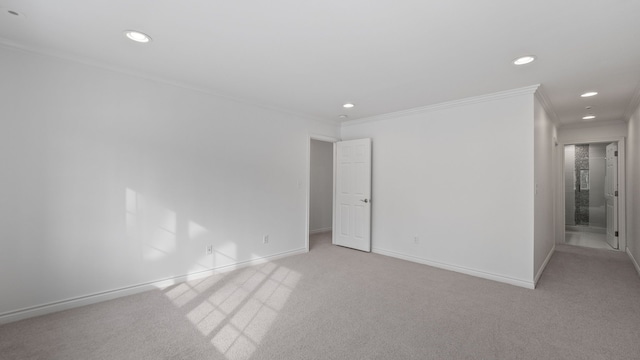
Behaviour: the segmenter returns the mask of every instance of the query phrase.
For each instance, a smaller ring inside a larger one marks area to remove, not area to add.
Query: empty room
[[[321,1],[158,1],[0,0],[0,359],[640,359],[640,61],[640,2],[627,0],[565,1]]]

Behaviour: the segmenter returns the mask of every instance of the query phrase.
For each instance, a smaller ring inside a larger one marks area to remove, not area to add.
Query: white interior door
[[[618,182],[617,178],[618,170],[617,143],[612,143],[606,146],[606,161],[605,184],[606,219],[607,232],[606,237],[608,243],[615,249],[619,249],[618,236]]]
[[[336,185],[335,192],[336,196],[334,216],[333,239],[334,244],[368,252],[371,251],[371,165],[371,139],[359,139],[357,140],[343,141],[335,143],[337,164],[336,169]]]

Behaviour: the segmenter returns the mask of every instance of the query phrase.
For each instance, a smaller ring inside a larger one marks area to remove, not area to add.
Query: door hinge
[[[618,156],[618,151],[614,151],[614,156]]]
[[[618,196],[618,191],[616,190],[614,194],[614,196],[618,197],[616,196]]]
[[[615,231],[615,235],[613,236],[618,237],[619,236],[619,232],[617,231]]]

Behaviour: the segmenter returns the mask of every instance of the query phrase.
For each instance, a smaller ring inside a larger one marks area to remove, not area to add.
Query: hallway
[[[615,250],[606,241],[606,234],[590,232],[574,231],[567,230],[565,233],[565,241],[567,245],[571,245],[592,248],[598,249]]]

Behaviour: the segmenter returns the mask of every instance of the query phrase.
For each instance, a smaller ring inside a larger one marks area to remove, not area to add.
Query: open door
[[[368,252],[371,250],[371,138],[339,142],[335,143],[337,164],[336,168],[334,224],[333,244]]]
[[[612,143],[606,146],[606,161],[605,184],[606,219],[606,239],[610,246],[615,249],[619,249],[618,234],[618,181],[617,177],[618,173],[618,160],[617,143]]]

